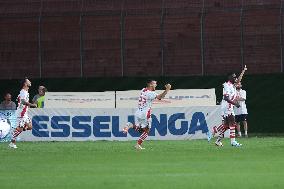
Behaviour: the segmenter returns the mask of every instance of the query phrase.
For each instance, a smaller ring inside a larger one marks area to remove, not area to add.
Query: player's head
[[[29,79],[27,78],[24,79],[24,81],[23,79],[21,83],[23,88],[25,88],[23,87],[27,88],[31,87],[31,83]]]
[[[239,82],[235,84],[236,88],[237,90],[238,88],[238,90],[242,88],[242,86],[241,82]]]
[[[39,86],[38,90],[38,94],[41,96],[44,96],[46,91],[48,90],[44,87],[46,86]]]
[[[5,102],[6,101],[11,101],[12,96],[11,95],[9,92],[6,92],[4,95]]]
[[[155,89],[157,85],[157,81],[152,79],[149,79],[147,82],[147,88],[151,90],[155,90]]]
[[[230,83],[235,83],[237,79],[237,77],[235,73],[229,73],[228,76],[228,81],[232,82]]]

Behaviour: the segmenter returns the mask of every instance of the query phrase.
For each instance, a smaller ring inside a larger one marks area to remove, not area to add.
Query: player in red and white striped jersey
[[[27,78],[23,80],[22,85],[22,89],[20,92],[20,93],[17,98],[18,104],[16,112],[17,120],[17,127],[13,132],[11,142],[9,145],[9,147],[13,148],[17,148],[16,143],[16,139],[20,134],[22,131],[31,130],[32,128],[32,124],[30,119],[28,115],[28,110],[29,106],[32,107],[36,107],[36,104],[29,103],[29,95],[28,91],[30,86],[31,86],[31,83]]]
[[[152,122],[151,116],[151,112],[152,104],[155,99],[159,99],[160,100],[165,97],[165,96],[171,88],[171,84],[166,84],[165,87],[165,91],[162,92],[164,93],[158,94],[154,91],[158,83],[154,80],[149,80],[147,83],[147,87],[142,89],[139,98],[138,107],[135,113],[135,125],[129,122],[127,123],[126,127],[122,130],[126,133],[131,128],[141,133],[142,133],[140,137],[135,146],[135,148],[139,150],[144,149],[141,145],[148,135],[151,127],[151,120]]]
[[[222,115],[224,119],[224,123],[217,127],[213,127],[213,133],[218,132],[218,137],[215,143],[218,146],[223,146],[221,140],[224,136],[224,132],[228,129],[230,129],[230,133],[231,145],[237,147],[242,146],[235,139],[235,129],[236,127],[234,110],[233,108],[234,106],[238,107],[240,106],[236,100],[236,89],[234,85],[234,84],[237,80],[236,75],[233,73],[228,75],[228,81],[223,84],[223,99],[221,105]]]
[[[224,134],[227,129],[230,129],[230,133],[231,143],[234,146],[241,146],[241,144],[237,143],[235,140],[235,130],[232,130],[236,128],[234,108],[232,111],[233,106],[234,107],[239,107],[239,99],[236,98],[237,95],[236,86],[237,83],[241,82],[247,68],[245,64],[244,68],[238,78],[236,80],[236,76],[234,73],[229,75],[228,80],[231,80],[223,84],[223,99],[221,104],[222,112],[221,114],[222,118],[222,124],[218,126],[214,126],[211,134],[209,131],[208,140],[208,141],[216,134],[218,134],[218,138],[216,142],[214,143],[218,146],[222,146],[221,138],[223,138]],[[229,93],[232,93],[231,97],[227,98]],[[228,120],[229,116],[232,119]],[[231,101],[232,103],[229,102]]]

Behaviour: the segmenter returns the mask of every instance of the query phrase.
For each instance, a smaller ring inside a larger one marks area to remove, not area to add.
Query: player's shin
[[[147,138],[149,133],[149,129],[148,128],[144,128],[146,129],[143,129],[143,132],[139,138],[137,142],[138,145],[141,145],[146,138]]]
[[[235,142],[235,133],[236,125],[230,125],[229,129],[230,127],[230,135],[231,143]]]
[[[245,121],[243,122],[245,133],[246,138],[248,135],[248,130],[247,121]]]
[[[218,130],[216,131],[222,134],[224,134],[227,129],[227,127],[223,124],[219,125],[216,129]]]
[[[20,129],[16,128],[13,132],[11,142],[14,143],[16,142],[16,138],[21,134],[22,130],[23,129]]]

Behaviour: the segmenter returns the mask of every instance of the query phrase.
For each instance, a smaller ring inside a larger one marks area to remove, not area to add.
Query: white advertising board
[[[160,100],[155,100],[154,103],[154,107],[177,107],[198,106],[215,106],[216,104],[216,99],[215,90],[214,88],[212,89],[178,89],[169,91],[169,92],[164,99]],[[116,94],[116,107],[119,108],[133,108],[137,107],[139,95],[140,95],[140,91],[138,90],[132,90],[130,91],[117,91]],[[156,93],[159,94],[163,92],[163,90],[157,90]]]
[[[131,129],[130,129],[128,134],[124,134],[122,130],[126,122],[134,122],[134,115],[135,109],[129,109],[126,108],[122,109],[29,109],[29,116],[32,118],[33,130],[21,134],[21,140],[28,141],[86,141],[107,140],[112,141],[116,140],[120,141],[131,140],[137,140],[140,134]],[[153,108],[152,123],[148,140],[179,140],[200,139],[204,139],[208,136],[206,134],[212,127],[221,123],[220,106],[200,106],[196,107],[176,108]]]
[[[47,92],[45,95],[45,108],[114,108],[115,106],[115,92],[113,91],[108,91],[104,92]]]

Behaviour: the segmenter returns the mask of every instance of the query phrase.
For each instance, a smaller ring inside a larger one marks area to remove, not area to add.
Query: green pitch
[[[0,188],[7,189],[13,188],[30,189],[59,188],[57,189],[70,188],[78,189],[91,188],[131,189],[133,188],[142,189],[155,188],[155,189],[190,188],[284,188],[284,138],[250,138],[238,140],[245,145],[240,148],[234,148],[229,145],[229,139],[223,141],[224,147],[220,148],[214,146],[213,141],[209,144],[204,140],[182,141],[147,141],[143,144],[146,150],[142,151],[136,151],[133,147],[136,142],[105,142],[107,141],[93,142],[26,142],[18,143],[18,149],[9,149],[6,143],[0,143]]]

